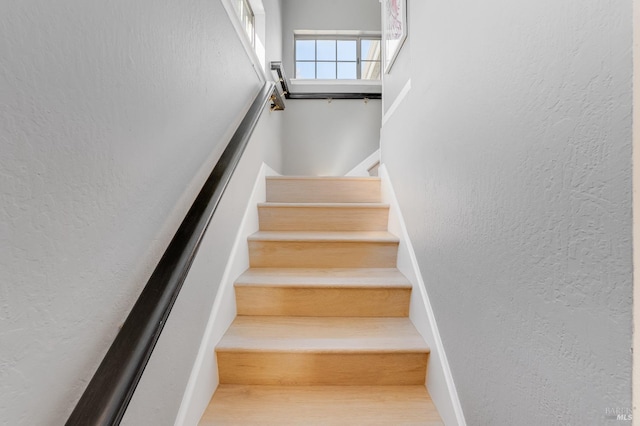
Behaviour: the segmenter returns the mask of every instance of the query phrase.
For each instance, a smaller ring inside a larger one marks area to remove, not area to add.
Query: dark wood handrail
[[[193,261],[204,234],[265,107],[270,100],[275,87],[273,82],[266,82],[258,94],[202,188],[128,316],[125,322],[66,423],[69,426],[118,425],[122,418],[156,344]]]
[[[343,93],[339,92],[330,93],[328,92],[311,92],[307,93],[290,93],[288,99],[324,99],[328,100],[339,99],[361,99],[365,100],[370,99],[381,99],[381,93],[346,92]]]

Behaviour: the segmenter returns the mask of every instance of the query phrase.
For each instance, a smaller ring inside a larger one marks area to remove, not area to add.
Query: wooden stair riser
[[[286,287],[271,287],[243,285],[235,287],[238,315],[252,315],[301,316],[333,316],[356,317],[408,317],[411,288],[332,288]]]
[[[253,268],[267,267],[314,268],[327,268],[331,267],[346,268],[360,267],[365,268],[387,268],[396,266],[398,242],[338,241],[258,241],[249,241],[250,265]]]
[[[249,385],[220,385],[202,419],[201,426],[228,425],[342,425],[405,425],[442,426],[443,424],[424,385],[408,386],[271,386]]]
[[[381,187],[379,178],[321,178],[287,177],[268,177],[266,181],[266,202],[303,203],[376,203],[381,201]]]
[[[217,356],[220,384],[288,385],[418,385],[425,384],[428,353],[411,352],[341,353],[294,352],[226,351],[218,351]]]
[[[315,206],[311,207],[278,205],[260,205],[259,210],[260,229],[267,231],[378,231],[387,230],[389,210],[388,206],[373,207]]]

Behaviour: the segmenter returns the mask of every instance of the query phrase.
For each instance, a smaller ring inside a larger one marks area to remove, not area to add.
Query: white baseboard
[[[431,397],[446,425],[466,426],[466,423],[434,315],[419,266],[386,167],[383,163],[379,169],[382,185],[383,202],[390,204],[389,231],[398,237],[400,241],[398,252],[398,269],[409,279],[413,286],[410,308],[410,318],[431,349],[429,357],[428,374],[426,384]]]
[[[215,347],[229,326],[236,316],[236,304],[233,284],[237,277],[249,267],[249,261],[247,237],[259,229],[257,204],[266,200],[266,176],[277,175],[270,167],[263,163],[259,171],[239,229],[214,302],[206,328],[175,422],[175,426],[193,426],[197,425],[219,383],[217,361],[214,353]]]

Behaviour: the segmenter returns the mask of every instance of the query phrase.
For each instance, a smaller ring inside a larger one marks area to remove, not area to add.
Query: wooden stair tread
[[[251,268],[244,272],[235,282],[237,315],[246,315],[345,317],[406,317],[409,313],[410,296],[412,287],[407,278],[396,268]]]
[[[260,230],[268,231],[386,231],[388,226],[389,205],[380,203],[259,203],[258,207]]]
[[[407,289],[411,288],[411,284],[405,276],[396,268],[251,268],[246,271],[236,280],[235,285],[240,286],[285,287],[330,288],[398,288]]]
[[[388,425],[417,424],[431,426],[442,426],[443,423],[424,385],[404,386],[271,386],[249,385],[220,385],[214,394],[209,405],[200,422],[199,426],[226,425],[298,425],[307,424],[340,425],[351,424]]]
[[[237,316],[217,346],[216,352],[240,351],[245,352],[259,351],[268,352],[312,352],[321,353],[348,352],[361,353],[366,352],[387,353],[404,352],[429,353],[429,348],[408,318],[305,317],[263,316]]]
[[[258,207],[283,208],[322,208],[351,209],[355,208],[370,209],[388,209],[391,205],[383,203],[333,203],[329,202],[323,203],[312,202],[308,203],[290,202],[265,202],[263,203],[258,203]]]
[[[276,175],[272,176],[267,176],[265,180],[270,181],[336,181],[344,182],[363,181],[374,181],[381,182],[381,177],[359,176],[306,176],[302,175],[298,176],[286,175]]]
[[[286,176],[273,176],[266,179],[266,200],[270,202],[337,202],[344,203],[381,202],[381,180],[377,177],[322,177],[302,176],[298,177]]]
[[[247,237],[249,241],[284,241],[288,242],[299,241],[338,242],[370,242],[393,243],[399,243],[398,237],[386,231],[259,231]]]

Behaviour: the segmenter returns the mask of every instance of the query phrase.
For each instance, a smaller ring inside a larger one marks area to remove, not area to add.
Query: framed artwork
[[[396,58],[407,36],[407,0],[382,0],[383,8],[383,30],[384,64],[384,72],[388,73]]]

